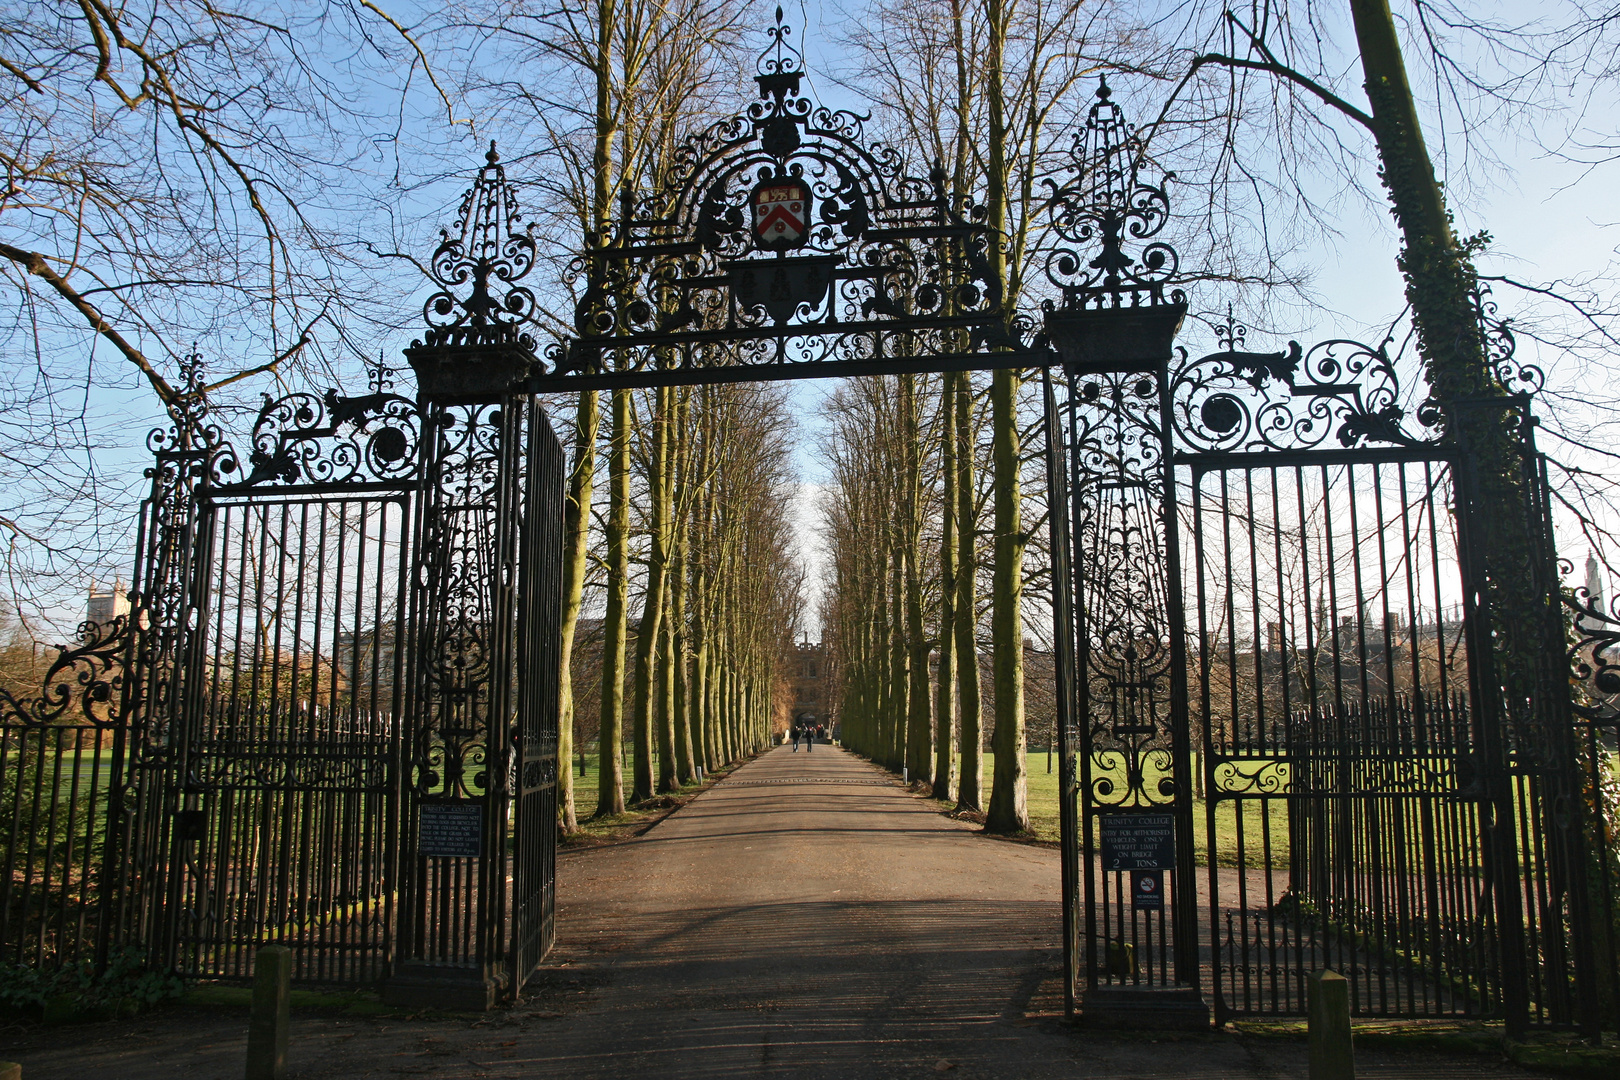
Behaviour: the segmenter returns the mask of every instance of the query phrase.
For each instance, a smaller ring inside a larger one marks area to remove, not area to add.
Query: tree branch
[[[107,340],[141,372],[166,406],[173,406],[181,397],[156,370],[147,357],[110,324],[98,309],[84,298],[63,278],[51,268],[43,254],[0,243],[0,255],[16,263],[43,280],[80,312],[95,332]]]

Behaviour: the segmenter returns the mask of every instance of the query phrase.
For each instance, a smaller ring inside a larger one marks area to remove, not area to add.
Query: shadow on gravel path
[[[300,1080],[346,1077],[646,1077],[650,1080],[815,1077],[873,1080],[925,1076],[965,1078],[1304,1078],[1304,1045],[1228,1034],[1133,1038],[1069,1024],[1061,1013],[1057,850],[987,842],[971,824],[951,820],[869,764],[825,744],[808,753],[781,747],[764,754],[635,840],[609,847],[564,851],[559,860],[559,945],[515,1008],[482,1018],[295,1016],[290,1070]],[[24,1080],[240,1078],[247,1020],[244,1011],[179,1009],[141,1020],[75,1029],[14,1029]],[[1358,1061],[1361,1077],[1522,1077],[1530,1075],[1482,1058],[1454,1060],[1368,1051]]]

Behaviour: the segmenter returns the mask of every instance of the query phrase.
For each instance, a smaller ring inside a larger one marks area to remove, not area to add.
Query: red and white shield
[[[756,243],[762,250],[779,251],[802,246],[809,234],[811,199],[808,185],[800,179],[766,180],[755,188],[751,198]]]

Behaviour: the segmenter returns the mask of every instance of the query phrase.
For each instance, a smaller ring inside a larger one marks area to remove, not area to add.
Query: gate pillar
[[[1140,180],[1141,148],[1103,82],[1076,147],[1075,179],[1055,193],[1058,234],[1071,245],[1047,260],[1048,276],[1062,289],[1063,303],[1046,314],[1045,333],[1063,363],[1068,389],[1066,445],[1070,559],[1074,580],[1057,611],[1069,610],[1074,686],[1059,688],[1067,718],[1060,784],[1066,800],[1063,845],[1067,995],[1085,1017],[1120,1026],[1206,1027],[1210,1013],[1201,995],[1186,664],[1170,424],[1169,363],[1187,302],[1173,283],[1178,261],[1171,246],[1152,239],[1169,216],[1165,191]],[[1138,251],[1124,251],[1126,237],[1142,242]]]
[[[405,352],[417,375],[423,442],[408,621],[407,692],[399,778],[403,791],[400,918],[395,965],[384,998],[399,1004],[482,1010],[515,995],[551,941],[557,730],[557,635],[555,575],[546,572],[560,556],[561,453],[535,396],[517,389],[538,364],[520,324],[532,311],[533,296],[515,282],[533,265],[533,240],[516,230],[516,207],[493,149],[460,208],[459,237],[446,236],[430,264],[444,291],[427,300],[428,334]],[[504,284],[504,296],[491,296],[491,283]],[[451,292],[470,280],[469,296]]]

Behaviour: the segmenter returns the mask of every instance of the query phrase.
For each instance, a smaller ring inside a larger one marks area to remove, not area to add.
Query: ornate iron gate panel
[[[1186,707],[1185,660],[1178,564],[1178,526],[1164,443],[1168,410],[1163,365],[1139,371],[1089,371],[1070,365],[1070,443],[1077,600],[1077,703],[1082,849],[1097,856],[1082,863],[1087,915],[1088,996],[1097,1012],[1107,987],[1181,991],[1187,1008],[1200,1012],[1197,944],[1191,759]],[[1126,1008],[1150,1007],[1135,996]]]
[[[522,328],[534,299],[520,281],[533,266],[534,242],[519,226],[516,202],[493,149],[462,203],[455,235],[447,234],[431,262],[442,291],[426,302],[429,332],[406,352],[417,374],[425,436],[414,532],[418,560],[411,591],[405,778],[407,790],[399,962],[385,992],[395,1001],[482,1009],[517,993],[553,938],[561,582],[562,455],[536,398],[518,388],[540,365]]]
[[[1279,455],[1188,456],[1186,463],[1197,609],[1194,637],[1193,717],[1203,736],[1209,905],[1216,1019],[1259,1012],[1302,1012],[1308,974],[1326,966],[1351,979],[1352,1007],[1362,1015],[1468,1015],[1492,1011],[1498,1000],[1495,908],[1478,884],[1489,877],[1479,837],[1479,806],[1466,793],[1476,785],[1460,563],[1450,463],[1421,449]]]
[[[353,984],[376,982],[386,972],[394,916],[399,815],[397,753],[403,685],[402,621],[412,560],[409,528],[419,436],[415,405],[379,386],[362,398],[297,394],[265,404],[255,428],[245,479],[230,483],[235,457],[222,446],[198,486],[192,593],[174,674],[172,823],[164,901],[168,966],[187,975],[242,978],[251,974],[254,950],[269,941],[290,946],[299,979]]]
[[[565,766],[558,758],[560,711],[560,644],[561,640],[564,479],[564,451],[541,410],[530,409],[523,547],[520,556],[521,599],[519,650],[519,718],[517,728],[518,767],[514,829],[513,920],[509,966],[515,993],[550,949],[555,939],[556,842],[558,826],[558,769]]]

